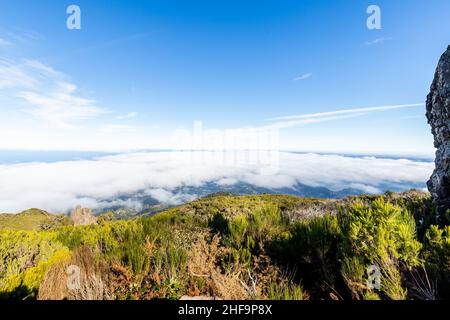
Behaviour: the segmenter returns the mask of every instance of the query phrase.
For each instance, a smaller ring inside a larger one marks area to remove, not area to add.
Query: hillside
[[[443,229],[433,226],[434,206],[429,193],[410,191],[406,193],[351,197],[341,200],[331,200],[279,195],[236,196],[225,194],[209,196],[184,205],[163,211],[150,217],[110,221],[100,218],[98,224],[87,226],[56,226],[44,231],[0,229],[0,297],[14,299],[175,299],[200,296],[205,299],[421,299],[448,297],[450,228]],[[381,288],[368,288],[366,269],[372,265],[381,269]],[[80,269],[80,287],[67,288],[70,265]],[[427,278],[433,280],[426,286],[419,281]]]
[[[0,229],[32,230],[42,230],[49,229],[55,227],[69,224],[70,222],[65,216],[59,215],[53,215],[45,211],[38,209],[30,209],[17,214],[0,214]]]

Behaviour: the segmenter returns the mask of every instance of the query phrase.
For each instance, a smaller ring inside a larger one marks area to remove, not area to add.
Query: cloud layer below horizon
[[[191,200],[195,197],[191,194],[184,194],[179,191],[181,187],[200,187],[207,183],[214,183],[227,186],[241,182],[264,188],[290,188],[299,183],[313,187],[325,187],[334,191],[351,188],[367,193],[385,192],[386,186],[393,186],[400,189],[424,184],[431,174],[434,167],[433,163],[403,159],[388,159],[372,157],[354,157],[335,155],[301,154],[283,152],[268,155],[260,154],[252,154],[238,155],[231,153],[197,152],[141,152],[102,157],[92,160],[64,161],[49,163],[27,163],[0,165],[0,212],[9,212],[14,213],[34,207],[56,213],[69,211],[78,204],[95,209],[116,205],[138,207],[140,203],[122,196],[140,193],[151,196],[162,203],[175,204]],[[274,161],[267,162],[268,156]]]

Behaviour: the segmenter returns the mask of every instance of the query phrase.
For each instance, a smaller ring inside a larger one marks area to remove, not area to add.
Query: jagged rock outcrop
[[[76,226],[79,225],[87,225],[96,224],[97,222],[97,218],[92,215],[92,210],[87,208],[82,208],[81,206],[77,206],[74,210],[71,215],[71,218]]]
[[[450,45],[447,50],[442,56],[440,60],[436,71],[434,80],[431,86],[431,90],[427,98],[426,115],[434,136],[434,144],[437,149],[435,163],[436,167],[428,183],[428,189],[435,199],[437,206],[438,219],[442,222],[442,218],[447,210],[450,209]]]

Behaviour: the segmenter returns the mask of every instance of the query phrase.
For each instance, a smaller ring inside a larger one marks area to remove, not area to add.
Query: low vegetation
[[[0,218],[0,298],[19,299],[179,299],[183,296],[200,296],[212,299],[274,299],[287,300],[320,299],[437,299],[449,297],[450,268],[450,229],[434,226],[432,202],[427,194],[413,191],[403,194],[388,194],[376,197],[368,196],[354,197],[339,201],[276,195],[237,196],[222,194],[206,197],[179,207],[168,209],[153,216],[123,221],[104,216],[95,226],[72,226],[62,217],[51,217],[19,226],[20,216]]]
[[[18,214],[0,214],[0,229],[30,230],[46,230],[60,226],[67,225],[71,223],[69,218],[64,215],[53,215],[46,212],[42,210],[36,209],[30,209],[25,211]]]

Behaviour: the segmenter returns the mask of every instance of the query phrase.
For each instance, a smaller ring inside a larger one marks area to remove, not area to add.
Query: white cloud
[[[145,194],[150,196],[162,203],[170,205],[174,205],[191,201],[193,201],[196,197],[195,195],[179,193],[174,193],[164,189],[158,188],[156,189],[151,189],[146,191]]]
[[[120,120],[124,120],[133,118],[137,116],[139,114],[136,112],[129,112],[129,113],[122,115],[117,116],[116,119]]]
[[[12,45],[13,44],[9,41],[5,39],[1,38],[0,39],[0,47],[7,47]]]
[[[295,81],[300,81],[305,80],[311,78],[313,74],[311,73],[306,73],[304,74],[299,76],[293,79]]]
[[[31,105],[33,106],[33,108],[24,110],[24,111],[33,115],[37,118],[54,125],[64,128],[68,128],[73,127],[73,122],[79,120],[93,118],[105,113],[106,111],[94,105],[94,101],[80,97],[75,95],[76,87],[70,83],[58,82],[54,91],[42,93],[31,91],[24,91],[17,93],[17,97],[21,98]]]
[[[31,44],[45,39],[44,35],[34,31],[14,28],[16,29],[14,31],[6,32],[5,35],[15,43],[25,45]]]
[[[407,160],[382,159],[373,157],[367,158],[358,158],[334,155],[300,154],[281,152],[279,156],[279,170],[270,174],[263,174],[260,167],[254,163],[230,164],[225,157],[209,152],[198,153],[180,152],[157,152],[125,154],[99,158],[95,160],[87,160],[50,163],[26,163],[0,166],[0,194],[0,212],[17,212],[34,206],[54,212],[68,211],[78,204],[95,208],[99,208],[112,204],[139,206],[136,201],[124,202],[117,196],[143,193],[149,195],[162,202],[172,204],[191,200],[195,195],[180,192],[179,187],[199,187],[208,182],[215,182],[221,185],[231,185],[237,182],[248,183],[258,187],[273,188],[290,188],[298,183],[315,187],[324,187],[335,191],[347,188],[353,188],[369,193],[383,191],[387,185],[406,189],[413,185],[423,185],[431,174],[434,167],[432,163]]]
[[[47,75],[48,75],[60,78],[64,78],[64,74],[57,71],[50,66],[43,63],[39,61],[35,60],[26,59],[24,62],[24,65],[30,67]]]
[[[360,183],[351,183],[349,186],[354,189],[360,190],[365,193],[370,194],[379,194],[383,192],[381,189],[374,187],[373,186]]]
[[[17,64],[9,60],[4,59],[0,59],[0,90],[4,89],[17,88],[35,88],[37,84],[37,80],[30,74],[26,70],[23,64]]]
[[[76,85],[69,81],[67,76],[48,65],[36,60],[24,60],[20,63],[2,59],[0,62],[0,92],[5,95],[26,103],[27,107],[23,111],[44,122],[63,128],[69,128],[74,126],[74,122],[87,119],[93,118],[105,113],[105,110],[97,106],[95,101],[81,96]]]

